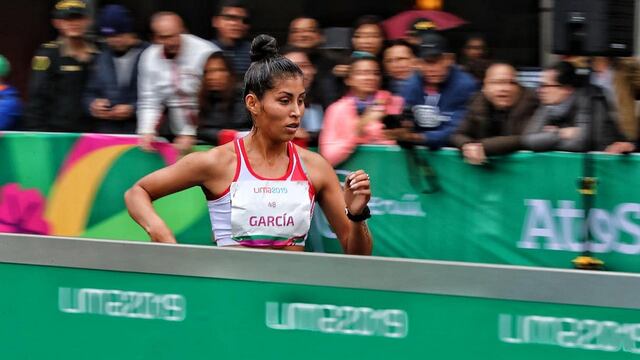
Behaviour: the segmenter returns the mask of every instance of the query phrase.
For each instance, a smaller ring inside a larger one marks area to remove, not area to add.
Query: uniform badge
[[[50,60],[48,57],[44,56],[35,56],[32,61],[32,69],[36,71],[44,71],[48,69],[50,65]]]
[[[82,71],[82,69],[80,66],[74,65],[62,65],[60,68],[61,71],[66,72],[75,72]]]

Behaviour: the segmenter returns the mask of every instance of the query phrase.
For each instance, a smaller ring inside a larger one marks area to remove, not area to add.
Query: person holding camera
[[[82,99],[86,110],[96,121],[95,131],[99,133],[122,134],[134,134],[136,129],[136,115],[138,63],[142,53],[148,46],[147,42],[140,41],[134,31],[134,23],[130,11],[121,5],[107,5],[101,12],[99,20],[99,29],[104,39],[105,45],[96,59],[95,64],[90,73],[88,83]]]
[[[402,112],[403,102],[402,98],[394,96],[390,93],[381,89],[381,71],[379,63],[373,55],[363,52],[354,52],[345,82],[349,93],[331,105],[326,111],[323,128],[319,140],[319,152],[328,160],[331,165],[335,166],[346,160],[355,150],[359,144],[374,144],[393,145],[394,141],[385,136],[385,120],[390,120],[389,116],[399,116]]]
[[[602,88],[589,85],[576,73],[576,67],[569,62],[562,61],[544,70],[538,92],[542,106],[537,110],[525,132],[523,143],[526,149],[536,151],[567,151],[571,152],[604,151],[611,153],[625,153],[634,151],[635,147],[632,143],[628,142],[618,127],[618,120],[608,103]]]
[[[454,55],[448,52],[446,40],[434,30],[423,35],[423,39],[419,54],[421,58],[419,62],[420,74],[411,78],[406,85],[402,94],[406,104],[407,113],[413,120],[413,126],[400,128],[394,131],[392,135],[397,141],[419,145],[424,145],[434,149],[449,145],[449,138],[458,127],[466,113],[466,106],[468,102],[478,89],[478,83],[471,75],[459,69],[454,63]]]

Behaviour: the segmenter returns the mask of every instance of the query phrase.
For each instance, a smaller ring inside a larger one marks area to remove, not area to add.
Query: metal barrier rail
[[[175,245],[36,236],[12,234],[0,235],[0,262],[9,263],[117,271],[282,283],[431,294],[437,294],[552,303],[640,309],[640,274],[540,268],[456,262],[414,260],[410,259],[285,252],[183,245]],[[281,272],[281,268],[304,269],[298,272]]]

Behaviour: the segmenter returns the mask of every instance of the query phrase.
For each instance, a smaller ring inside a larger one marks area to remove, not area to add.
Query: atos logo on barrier
[[[554,208],[551,201],[538,199],[528,199],[524,201],[527,208],[521,239],[516,246],[523,249],[540,249],[578,252],[583,251],[584,246],[581,242],[585,215],[583,210],[575,207],[575,202],[563,200],[558,202],[558,207]],[[614,252],[624,254],[640,254],[640,203],[621,203],[610,212],[603,209],[593,208],[589,214],[588,225],[593,240],[589,245],[589,250],[595,253],[601,253]]]

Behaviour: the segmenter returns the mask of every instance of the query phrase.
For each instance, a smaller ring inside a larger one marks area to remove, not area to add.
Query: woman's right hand
[[[384,117],[386,113],[385,111],[385,107],[381,105],[373,105],[368,107],[367,107],[363,114],[360,116],[358,124],[357,131],[360,136],[364,133],[364,129],[367,124],[374,122],[381,122]]]
[[[360,118],[362,124],[365,125],[371,122],[382,121],[382,120],[386,114],[386,110],[384,105],[375,104],[366,108],[366,109]]]

